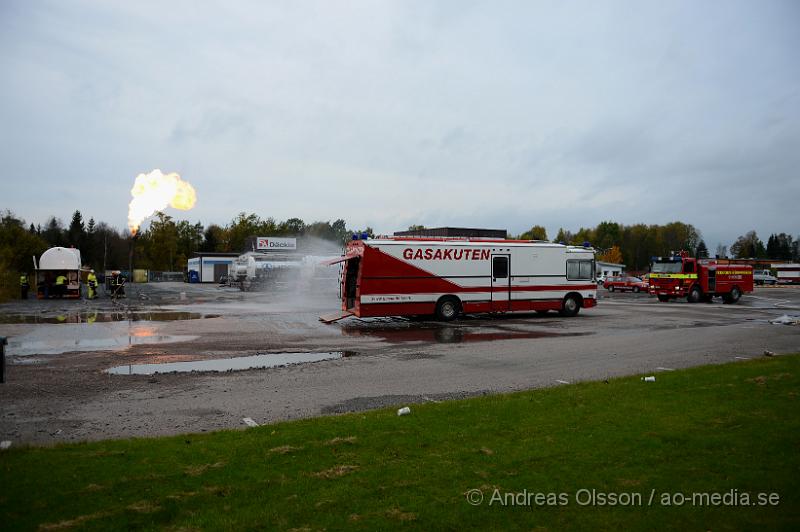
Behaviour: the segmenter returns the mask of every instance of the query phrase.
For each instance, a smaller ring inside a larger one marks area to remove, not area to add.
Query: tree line
[[[342,244],[355,232],[365,232],[372,236],[372,229],[356,230],[347,228],[345,220],[306,222],[299,218],[278,221],[271,217],[263,218],[254,213],[240,213],[227,224],[223,225],[178,220],[160,211],[133,242],[136,268],[165,271],[182,271],[193,252],[240,252],[244,250],[247,238],[253,235],[314,237]],[[55,246],[75,247],[80,249],[84,265],[100,270],[127,269],[132,242],[130,233],[126,230],[120,231],[104,222],[98,222],[92,217],[86,220],[81,212],[76,210],[67,226],[52,215],[43,225],[28,224],[8,210],[0,217],[0,268],[17,272],[33,270],[32,258]],[[574,232],[561,227],[552,241],[578,245],[588,242],[599,251],[598,259],[623,263],[631,270],[645,270],[652,256],[663,256],[673,251],[686,250],[694,256],[704,258],[711,254],[698,229],[690,224],[676,221],[666,224],[639,224],[627,225],[604,220],[593,228],[581,228]],[[800,238],[795,239],[788,233],[771,234],[765,244],[754,231],[749,231],[727,246],[719,244],[713,254],[723,257],[800,261]],[[522,239],[549,240],[546,229],[539,224],[516,237]],[[412,226],[420,230],[424,226]]]
[[[700,231],[690,224],[675,221],[664,225],[652,224],[640,224],[626,225],[605,220],[593,228],[581,228],[574,233],[561,227],[553,241],[580,246],[587,241],[598,251],[598,259],[610,262],[625,264],[629,269],[636,271],[646,270],[652,256],[663,256],[683,250],[698,258],[708,258],[712,255],[701,235]],[[723,258],[749,258],[792,261],[800,261],[800,236],[797,240],[787,233],[771,234],[766,245],[759,238],[756,231],[752,230],[737,238],[730,246],[718,244],[713,255]],[[542,225],[535,225],[517,237],[521,239],[549,240],[546,230]]]
[[[157,212],[147,228],[132,240],[128,229],[121,231],[103,222],[98,222],[91,216],[87,222],[82,213],[76,209],[68,225],[55,217],[48,218],[44,225],[29,224],[9,211],[5,211],[0,219],[0,266],[5,271],[23,272],[33,270],[33,256],[39,257],[46,249],[56,246],[80,248],[83,264],[99,271],[128,268],[130,251],[133,242],[136,268],[164,271],[181,271],[185,269],[187,260],[195,252],[240,252],[244,250],[247,238],[251,235],[313,237],[338,243],[346,241],[355,230],[348,229],[344,220],[305,222],[299,217],[277,222],[273,217],[262,218],[253,213],[240,213],[226,225],[194,223],[186,220],[177,220],[162,212]],[[372,234],[371,227],[362,231]]]

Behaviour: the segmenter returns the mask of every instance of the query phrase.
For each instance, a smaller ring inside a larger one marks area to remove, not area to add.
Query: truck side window
[[[694,273],[695,270],[693,262],[686,262],[684,265],[684,273]]]
[[[593,277],[592,272],[593,274],[593,265],[592,261],[582,260],[580,263],[580,279],[592,279]]]
[[[591,280],[593,277],[593,269],[594,265],[592,260],[567,260],[567,280]]]
[[[493,258],[492,274],[495,279],[508,277],[508,257],[502,256],[497,256]]]

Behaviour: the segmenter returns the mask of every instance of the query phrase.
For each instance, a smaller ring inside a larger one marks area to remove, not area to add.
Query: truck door
[[[360,258],[353,258],[346,261],[345,260],[343,285],[342,287],[345,304],[345,309],[353,309],[355,306],[357,290],[358,271],[360,264]]]
[[[494,311],[507,311],[511,309],[510,305],[511,287],[510,262],[510,255],[506,254],[500,255],[491,255],[492,280],[491,290],[491,309]]]

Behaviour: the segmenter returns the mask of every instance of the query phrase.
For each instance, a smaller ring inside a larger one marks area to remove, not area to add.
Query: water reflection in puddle
[[[208,314],[180,311],[165,311],[143,312],[136,311],[128,312],[124,311],[116,312],[95,312],[84,311],[82,312],[74,312],[55,315],[27,314],[6,314],[0,315],[0,324],[86,324],[116,322],[162,321],[176,321],[213,318],[219,317],[219,314]]]
[[[253,369],[261,369],[328,360],[339,359],[350,354],[343,352],[331,352],[309,353],[298,352],[300,353],[274,353],[243,357],[154,364],[135,364],[118,366],[107,369],[106,373],[121,375],[150,375],[158,373],[211,372],[222,372]]]
[[[184,335],[169,335],[159,334],[156,328],[139,325],[134,327],[128,323],[108,323],[95,325],[85,324],[76,324],[60,327],[42,327],[20,336],[9,338],[6,352],[10,355],[18,356],[63,354],[68,352],[118,350],[138,345],[170,343],[194,340],[198,336]]]
[[[341,329],[343,335],[350,336],[373,337],[389,343],[421,342],[434,343],[447,343],[480,342],[503,340],[552,338],[584,335],[592,333],[570,332],[536,331],[515,330],[485,327],[481,328],[467,327],[437,326],[428,327],[424,326],[408,327],[345,327]]]

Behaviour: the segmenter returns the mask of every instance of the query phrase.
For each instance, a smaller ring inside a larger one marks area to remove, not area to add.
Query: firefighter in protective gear
[[[110,286],[112,299],[116,299],[121,297],[125,297],[125,290],[124,286],[125,280],[118,271],[113,271]]]
[[[21,299],[26,300],[28,296],[28,293],[30,286],[28,279],[27,274],[24,273],[20,275],[20,293]]]
[[[88,299],[97,299],[97,278],[95,274],[94,270],[90,270],[90,271],[87,277]]]
[[[58,298],[63,298],[66,291],[66,287],[67,279],[64,275],[57,275],[55,282],[55,290]]]

